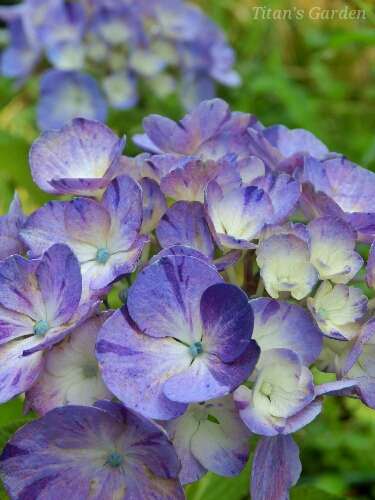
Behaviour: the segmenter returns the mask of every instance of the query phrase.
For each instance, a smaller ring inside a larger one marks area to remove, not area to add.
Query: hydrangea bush
[[[375,175],[331,151],[308,131],[278,125],[265,128],[254,115],[232,111],[224,100],[206,100],[177,123],[156,114],[144,119],[144,134],[135,135],[132,140],[145,151],[134,158],[122,156],[124,142],[98,121],[77,118],[57,130],[44,131],[30,149],[30,166],[35,183],[50,194],[65,195],[64,201],[50,201],[27,217],[23,215],[17,193],[8,213],[0,219],[3,262],[0,267],[0,399],[3,403],[25,392],[25,414],[34,409],[41,417],[21,427],[7,443],[0,459],[2,479],[10,500],[79,499],[185,499],[183,486],[199,480],[208,470],[227,477],[239,475],[250,458],[250,440],[259,435],[252,462],[250,493],[252,500],[285,500],[301,474],[298,446],[292,436],[320,414],[325,395],[358,398],[375,410],[375,305],[372,291],[375,287]],[[336,381],[316,385],[311,368],[336,374]],[[366,269],[359,251],[359,243],[370,248]],[[123,305],[117,309],[110,308],[116,289]]]
[[[137,104],[140,98],[139,87],[145,88],[143,93],[151,93],[162,99],[173,92],[177,92],[181,103],[189,111],[201,101],[215,97],[215,81],[233,88],[241,84],[241,78],[232,68],[235,56],[220,28],[197,7],[182,0],[48,0],[25,0],[20,4],[9,7],[0,7],[0,17],[8,23],[9,44],[2,53],[1,70],[3,75],[17,79],[18,85],[22,84],[35,72],[40,75],[40,100],[37,113],[38,126],[42,129],[56,128],[76,116],[105,121],[108,106],[121,110],[131,108]]]

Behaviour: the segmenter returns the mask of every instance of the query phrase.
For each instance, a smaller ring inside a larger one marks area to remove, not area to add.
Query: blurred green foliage
[[[310,130],[333,151],[344,153],[352,161],[375,171],[375,24],[374,1],[367,0],[191,0],[223,27],[238,55],[236,67],[243,79],[243,85],[237,89],[219,88],[218,95],[228,101],[233,109],[256,114],[266,127],[280,122],[291,128],[301,127]],[[300,447],[303,472],[298,486],[291,490],[291,500],[333,500],[339,498],[362,500],[375,499],[375,412],[358,401],[341,398],[326,398],[322,414],[311,424],[297,433],[296,439]],[[50,198],[33,184],[28,165],[28,148],[39,133],[35,124],[35,107],[38,91],[37,78],[33,77],[25,86],[15,89],[9,80],[0,77],[0,210],[5,213],[13,196],[14,188],[18,190],[27,214]],[[141,89],[143,99],[138,107],[125,112],[111,111],[108,124],[117,134],[125,134],[130,138],[134,133],[142,131],[141,120],[150,113],[157,113],[177,120],[185,114],[174,95],[164,103]],[[220,478],[209,472],[199,483],[186,487],[188,500],[215,499],[248,500],[249,464],[239,478]],[[4,438],[27,420],[22,418],[22,399],[17,399],[0,407],[0,449],[5,442]],[[366,19],[311,19],[308,14],[312,7],[341,10],[345,7],[366,10]],[[304,10],[304,19],[267,19],[255,18],[255,8],[261,6],[277,10]],[[139,152],[129,139],[124,153],[131,156]],[[317,383],[327,381],[331,376],[315,372]],[[117,292],[113,291],[108,300],[118,306]],[[0,500],[5,497],[0,488]]]

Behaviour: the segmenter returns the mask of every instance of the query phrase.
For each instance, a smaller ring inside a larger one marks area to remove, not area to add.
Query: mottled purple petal
[[[275,125],[265,129],[262,133],[271,144],[275,147],[286,157],[287,157],[299,151],[303,151],[311,155],[319,158],[322,157],[329,152],[328,148],[308,130],[300,129],[299,128],[290,130],[283,125]]]
[[[66,230],[65,223],[65,211],[69,201],[49,201],[42,207],[33,212],[28,218],[20,233],[20,237],[30,249],[29,254],[30,258],[36,258],[41,257],[44,252],[51,246],[51,243],[65,243],[70,246],[74,245],[74,240]]]
[[[323,337],[316,327],[311,315],[300,306],[268,298],[261,298],[250,301],[254,314],[254,324],[253,339],[256,340],[260,347],[262,352],[274,348],[282,348],[294,350],[299,356],[304,365],[308,366],[315,361],[321,351],[323,343]]]
[[[204,335],[202,343],[205,352],[209,352],[218,356],[225,362],[234,361],[247,347],[250,342],[253,330],[254,321],[254,317],[252,308],[248,301],[247,295],[237,286],[226,283],[220,283],[209,286],[203,293],[200,305],[201,316],[204,329]]]
[[[253,460],[250,487],[250,491],[252,500],[289,500],[289,489],[297,483],[302,470],[298,447],[290,435],[277,435],[279,436],[267,437],[261,436],[256,448]]]
[[[302,182],[302,192],[299,201],[300,207],[308,219],[311,220],[318,217],[328,215],[340,218],[347,222],[348,222],[348,218],[345,213],[335,201],[329,196],[325,192],[315,189],[313,185],[309,182]]]
[[[240,174],[242,179],[242,183],[245,185],[251,184],[253,180],[266,174],[264,162],[259,158],[255,156],[249,156],[237,161],[236,166],[237,169]]]
[[[152,257],[149,263],[151,264],[159,260],[164,257],[169,256],[174,256],[178,255],[182,256],[193,257],[202,260],[203,262],[211,267],[216,268],[212,261],[203,253],[192,247],[184,245],[175,245],[168,248],[163,249],[156,255]]]
[[[50,185],[48,181],[53,179],[74,178],[86,178],[90,179],[95,178],[109,177],[108,173],[117,166],[124,144],[110,129],[103,124],[98,122],[78,118],[66,124],[59,130],[49,130],[42,133],[32,146],[30,152],[30,164],[34,180],[40,188],[53,194],[59,194]]]
[[[124,174],[111,181],[104,194],[101,203],[107,210],[111,218],[111,224],[108,236],[108,243],[111,249],[111,253],[128,249],[136,241],[142,222],[143,212],[141,188],[137,182],[129,176]]]
[[[23,340],[19,340],[11,341],[0,346],[0,362],[1,366],[0,383],[0,403],[3,403],[22,393],[31,387],[37,379],[43,369],[44,363],[43,352],[39,351],[31,356],[26,357],[22,356],[23,351],[36,345],[40,340],[34,335]]]
[[[17,255],[7,258],[0,268],[0,303],[5,307],[12,310],[29,316],[36,321],[44,317],[46,312],[43,297],[35,273],[40,261],[32,260],[31,261]]]
[[[142,189],[143,211],[143,220],[141,230],[142,233],[149,233],[156,228],[161,218],[165,213],[167,209],[167,204],[165,196],[161,191],[158,183],[154,179],[146,178],[139,179],[139,183]]]
[[[45,319],[50,327],[54,327],[66,322],[70,319],[76,310],[80,301],[82,290],[82,282],[79,263],[76,257],[72,251],[67,245],[59,244],[55,244],[45,253],[37,269],[36,273],[46,308],[46,315]]]
[[[371,246],[368,258],[366,270],[366,282],[368,287],[372,289],[375,289],[375,244],[374,242]]]
[[[179,201],[172,205],[166,212],[161,219],[157,228],[156,233],[158,239],[162,247],[165,248],[174,245],[186,245],[197,249],[205,254],[213,261],[214,255],[214,247],[205,218],[204,209],[203,205],[199,202]]]
[[[267,171],[275,170],[276,165],[283,159],[283,155],[275,148],[273,147],[263,135],[252,128],[248,128],[248,132],[250,139],[250,154],[255,156],[261,159],[264,163]]]
[[[163,392],[163,385],[170,375],[188,368],[191,362],[190,350],[182,344],[170,338],[161,339],[149,337],[139,332],[133,324],[124,306],[107,321],[99,332],[96,349],[96,354],[104,381],[113,393],[130,407],[149,417],[167,420],[181,415],[186,409],[186,405],[173,402],[167,399]]]
[[[301,184],[290,176],[281,172],[272,172],[262,177],[258,178],[251,182],[251,184],[263,189],[269,196],[273,205],[275,214],[272,223],[278,223],[288,217],[295,207],[301,192]]]
[[[139,273],[133,285],[130,289],[127,303],[130,315],[140,328],[143,333],[156,337],[171,336],[189,344],[201,340],[202,328],[199,306],[202,294],[208,286],[222,281],[221,276],[212,268],[199,259],[181,256],[167,256],[153,263]]]
[[[91,196],[100,197],[107,186],[109,182],[109,178],[102,178],[98,179],[94,178],[79,178],[75,179],[65,178],[59,179],[53,179],[47,182],[55,190],[54,193],[60,195],[67,194],[83,196]],[[45,189],[48,193],[52,191],[48,191]]]
[[[232,250],[226,253],[221,257],[215,259],[213,263],[218,271],[221,272],[233,265],[239,260],[242,255],[242,251],[238,249],[236,250]]]
[[[225,363],[219,358],[213,354],[205,353],[201,356],[196,357],[190,367],[180,373],[169,378],[164,385],[163,390],[168,399],[184,403],[198,402],[224,396],[231,392],[243,382],[253,371],[259,357],[260,350],[255,341],[250,341],[249,345],[242,354],[233,361]]]
[[[221,159],[216,162],[212,160],[203,161],[201,160],[193,160],[188,162],[181,168],[176,168],[166,175],[161,180],[161,189],[167,196],[177,200],[198,201],[203,203],[204,199],[204,191],[208,182],[214,180],[219,184],[225,194],[231,190],[239,186],[241,182],[241,178],[234,165],[225,159]]]
[[[106,247],[106,242],[111,220],[108,211],[100,204],[93,200],[85,198],[74,198],[67,206],[65,212],[65,227],[70,236],[75,239],[92,244],[97,248]]]
[[[132,246],[125,251],[120,251],[109,256],[103,268],[98,270],[99,272],[93,274],[90,280],[90,285],[91,289],[99,291],[109,285],[121,279],[126,275],[130,274],[135,271],[140,256],[143,248],[149,241],[149,237],[146,235],[140,235],[136,240]]]

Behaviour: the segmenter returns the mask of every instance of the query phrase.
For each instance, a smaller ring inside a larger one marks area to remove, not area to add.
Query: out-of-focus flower
[[[67,495],[78,500],[89,498],[103,499],[107,498],[123,500],[131,499],[148,500],[183,500],[185,496],[183,489],[177,478],[180,466],[178,458],[166,433],[161,427],[150,420],[118,403],[100,400],[93,407],[71,406],[53,409],[40,419],[36,419],[20,429],[6,446],[0,458],[0,469],[5,489],[13,500],[33,495],[36,500],[41,495],[60,500],[66,499]]]
[[[146,2],[120,0],[116,2],[81,0],[73,2],[66,0],[24,0],[22,4],[12,7],[0,7],[0,17],[8,22],[10,44],[3,52],[1,62],[1,73],[22,83],[37,69],[39,62],[46,58],[51,67],[41,74],[40,89],[41,97],[37,113],[39,126],[43,129],[60,127],[63,123],[77,117],[105,121],[108,105],[118,109],[128,109],[136,105],[141,97],[137,91],[140,84],[161,99],[172,92],[177,92],[182,105],[188,110],[194,109],[202,100],[214,98],[215,92],[215,82],[232,87],[241,85],[240,75],[232,68],[235,58],[234,50],[227,44],[223,31],[196,6],[181,0],[155,0],[150,4]]]

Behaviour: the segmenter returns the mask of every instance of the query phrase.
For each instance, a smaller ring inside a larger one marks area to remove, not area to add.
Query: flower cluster
[[[33,409],[43,416],[18,430],[1,453],[0,469],[9,498],[64,498],[73,492],[76,499],[184,499],[182,485],[197,481],[209,470],[224,476],[235,476],[243,470],[250,456],[250,436],[260,435],[253,458],[250,491],[252,500],[285,500],[301,472],[298,448],[291,435],[312,421],[321,411],[324,394],[358,398],[375,410],[375,303],[367,298],[375,287],[375,176],[338,153],[331,153],[323,143],[306,130],[290,130],[281,125],[265,128],[253,115],[232,111],[222,99],[205,101],[178,123],[154,114],[144,120],[145,133],[132,140],[146,151],[133,158],[121,155],[125,143],[101,123],[78,118],[58,130],[44,131],[30,149],[30,164],[34,180],[41,189],[56,195],[75,195],[63,201],[51,201],[25,218],[16,195],[8,215],[3,217],[3,262],[0,266],[0,403],[25,392],[25,411]],[[316,385],[311,367],[336,374],[336,381]],[[356,243],[371,244],[366,270]],[[117,288],[123,305],[115,311],[109,305]]]
[[[52,68],[42,71],[40,82],[40,99],[37,121],[41,129],[58,128],[65,122],[78,116],[105,122],[108,105],[117,109],[128,109],[138,104],[140,86],[162,99],[172,92],[177,92],[182,105],[189,111],[205,99],[212,99],[215,94],[215,82],[230,86],[238,86],[241,82],[239,75],[232,68],[235,56],[220,28],[197,7],[182,0],[59,0],[25,0],[19,5],[8,7],[0,7],[0,17],[8,23],[10,44],[3,52],[1,62],[1,73],[9,77],[16,78],[21,85],[45,57]]]

